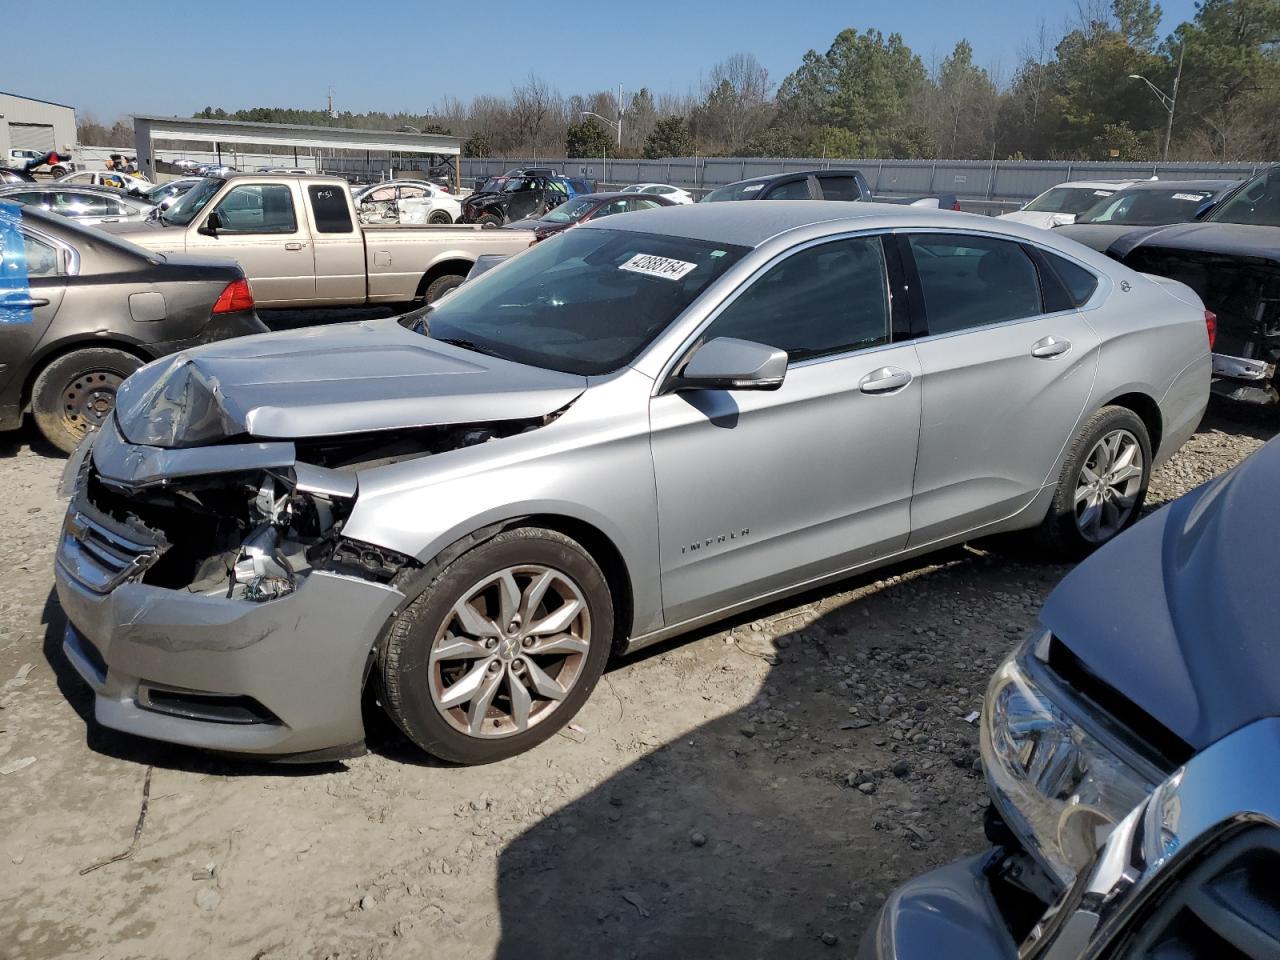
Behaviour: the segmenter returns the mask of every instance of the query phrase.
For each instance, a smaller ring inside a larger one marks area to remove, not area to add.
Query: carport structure
[[[357,151],[368,153],[404,153],[430,156],[452,168],[455,188],[461,187],[457,159],[460,155],[462,139],[446,135],[352,129],[335,127],[172,117],[134,116],[136,157],[141,170],[151,181],[156,179],[153,140],[170,140],[206,142],[221,147],[226,144]]]

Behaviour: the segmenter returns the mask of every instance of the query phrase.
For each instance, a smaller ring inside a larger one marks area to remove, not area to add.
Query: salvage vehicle
[[[15,149],[8,151],[8,166],[19,168],[29,173],[41,166],[48,166],[50,175],[57,178],[77,169],[77,164],[73,162],[69,154],[55,151],[44,151],[33,149]]]
[[[693,195],[688,191],[671,185],[654,183],[638,183],[623,187],[621,192],[628,193],[638,193],[661,196],[676,204],[687,204],[695,202]]]
[[[1022,223],[1048,229],[1072,223],[1077,215],[1084,212],[1120,190],[1145,181],[1131,180],[1091,180],[1087,181],[1069,181],[1050,188],[1022,206],[1019,210],[1000,215],[999,219]]]
[[[674,201],[662,196],[638,196],[633,193],[616,192],[589,194],[568,200],[537,218],[526,218],[507,225],[502,229],[511,230],[532,230],[535,243],[583,223],[622,213],[675,205]]]
[[[402,179],[388,181],[354,190],[352,195],[362,223],[451,224],[461,219],[461,201],[446,190],[428,181]]]
[[[130,196],[119,190],[103,186],[67,185],[47,183],[0,186],[0,199],[60,215],[86,226],[108,224],[143,222],[155,207],[152,203],[142,198]]]
[[[0,185],[4,185],[16,183],[32,183],[36,182],[34,177],[29,173],[24,170],[4,167],[0,167]]]
[[[187,347],[267,330],[256,315],[242,270],[231,260],[161,257],[33,207],[21,207],[0,198],[0,241],[3,247],[0,277],[0,430],[18,429],[24,412],[29,409],[41,433],[58,448],[70,452],[87,431],[108,422],[119,385],[147,361]]]
[[[984,824],[993,849],[913,879],[891,894],[858,954],[861,960],[931,960],[944,955],[979,960],[1026,958],[1276,958],[1280,954],[1280,684],[1275,667],[1280,575],[1280,512],[1274,493],[1280,478],[1280,440],[1273,440],[1232,470],[1155,512],[1076,567],[1047,598],[1036,630],[994,674],[981,715],[981,754],[992,803]]]
[[[55,183],[77,186],[105,186],[121,190],[136,195],[142,195],[154,188],[155,184],[140,176],[119,171],[101,170],[86,171],[67,174],[56,179]]]
[[[1102,252],[1106,251],[1114,241],[1140,227],[1192,222],[1203,218],[1226,196],[1241,183],[1237,180],[1194,180],[1190,181],[1155,181],[1138,183],[1103,199],[1076,217],[1073,223],[1054,227],[1060,233]]]
[[[980,217],[889,205],[809,202],[670,206],[589,222],[498,264],[436,303],[404,317],[284,332],[197,349],[145,367],[123,384],[115,415],[67,467],[73,497],[56,564],[68,655],[96,692],[95,716],[105,725],[164,740],[232,752],[317,759],[362,749],[362,690],[368,686],[409,739],[428,752],[461,763],[491,762],[531,748],[568,722],[591,693],[609,657],[864,569],[999,531],[1031,530],[1054,555],[1081,556],[1125,528],[1140,512],[1151,472],[1193,433],[1207,404],[1210,361],[1203,306],[1186,286],[1141,275],[1052,233]]]
[[[480,253],[515,253],[527,246],[528,239],[467,226],[360,224],[347,182],[339,177],[312,175],[233,174],[204,179],[157,216],[144,222],[103,227],[139,245],[155,251],[233,257],[243,266],[259,309],[432,302],[459,285]]]
[[[712,191],[698,202],[713,202],[755,200],[825,200],[898,203],[929,208],[961,210],[958,199],[953,193],[923,198],[875,198],[864,176],[858,170],[814,170],[757,177],[732,183]]]
[[[1179,280],[1191,287],[1217,316],[1213,389],[1215,394],[1234,401],[1271,406],[1280,401],[1280,164],[1260,172],[1219,202],[1200,222],[1131,231],[1113,242],[1107,254],[1134,269]]]
[[[484,226],[497,226],[530,217],[537,217],[558,206],[571,197],[568,181],[557,176],[506,177],[498,191],[473,193],[462,200],[462,219],[464,223],[472,223]]]

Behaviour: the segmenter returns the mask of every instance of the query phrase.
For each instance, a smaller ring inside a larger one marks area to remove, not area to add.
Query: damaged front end
[[[1123,262],[1139,271],[1177,279],[1192,288],[1217,318],[1213,360],[1213,393],[1230,399],[1255,404],[1280,403],[1276,368],[1280,358],[1280,261],[1264,256],[1246,256],[1241,253],[1143,245],[1130,252]]]

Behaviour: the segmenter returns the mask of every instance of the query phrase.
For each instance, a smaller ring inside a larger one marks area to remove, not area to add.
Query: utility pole
[[[1166,94],[1146,77],[1139,75],[1129,75],[1129,78],[1143,81],[1153,92],[1167,111],[1166,135],[1164,140],[1163,161],[1167,163],[1170,148],[1172,131],[1180,82],[1185,54],[1185,42],[1180,47],[1179,62],[1173,83],[1171,96]]]
[[[619,152],[622,145],[623,105],[623,87],[620,81],[618,86],[617,121],[617,143]]]

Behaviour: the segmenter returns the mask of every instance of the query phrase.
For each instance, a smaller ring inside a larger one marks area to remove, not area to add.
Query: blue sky
[[[1001,66],[1007,77],[1042,20],[1055,40],[1076,9],[1075,0],[914,0],[700,3],[654,1],[626,5],[564,0],[430,4],[391,0],[365,4],[311,0],[304,4],[234,0],[180,4],[103,4],[102,0],[62,0],[52,21],[48,5],[15,1],[4,15],[6,33],[22,42],[8,45],[0,69],[0,90],[67,103],[106,122],[128,113],[190,114],[208,104],[232,109],[261,105],[323,108],[330,84],[339,109],[424,111],[446,95],[505,94],[533,70],[565,94],[623,86],[678,94],[697,88],[710,65],[738,51],[755,53],[776,83],[797,66],[807,49],[823,50],[845,26],[899,32],[925,60],[944,57],[958,39],[969,39],[979,64]],[[1163,0],[1165,32],[1194,14],[1194,0]]]

